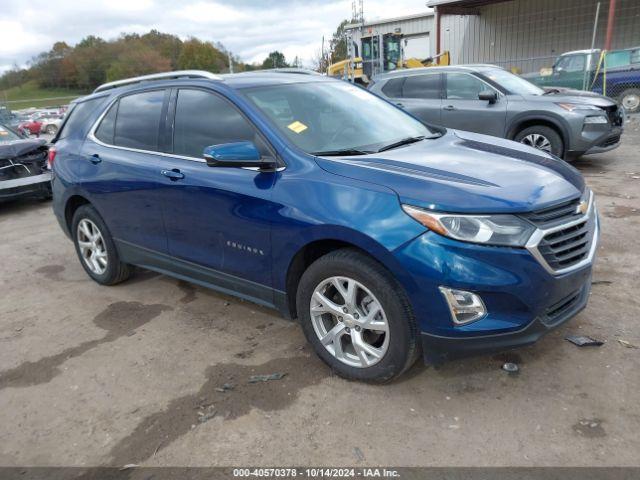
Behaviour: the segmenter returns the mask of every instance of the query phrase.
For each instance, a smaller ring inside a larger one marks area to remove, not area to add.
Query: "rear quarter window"
[[[393,98],[398,98],[402,96],[402,89],[405,79],[406,78],[395,78],[386,82],[382,88],[382,92],[388,97]]]
[[[105,103],[107,97],[104,96],[77,103],[73,105],[67,113],[67,118],[55,140],[63,139],[76,132],[84,132],[88,131],[94,112]]]

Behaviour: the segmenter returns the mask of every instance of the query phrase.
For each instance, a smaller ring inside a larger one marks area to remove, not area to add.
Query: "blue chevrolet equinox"
[[[377,96],[351,84],[310,73],[286,71],[254,72],[220,76],[198,71],[181,71],[128,79],[101,85],[94,93],[75,102],[50,151],[55,215],[74,243],[81,264],[93,281],[109,286],[126,280],[137,265],[277,309],[287,318],[297,319],[317,354],[339,374],[347,378],[380,382],[399,376],[421,355],[429,363],[528,345],[584,308],[590,292],[592,264],[598,241],[598,219],[593,195],[577,170],[552,155],[518,143],[487,136],[429,126]]]

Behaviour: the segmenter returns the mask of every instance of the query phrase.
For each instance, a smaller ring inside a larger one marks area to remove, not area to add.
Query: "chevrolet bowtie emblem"
[[[588,209],[588,205],[586,201],[581,201],[578,206],[577,204],[576,210],[576,214],[586,214],[586,213]]]

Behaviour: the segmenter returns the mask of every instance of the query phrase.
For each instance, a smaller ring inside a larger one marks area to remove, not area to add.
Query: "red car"
[[[32,119],[26,121],[19,124],[18,129],[23,132],[27,133],[31,135],[39,135],[41,131],[42,123],[41,121]]]

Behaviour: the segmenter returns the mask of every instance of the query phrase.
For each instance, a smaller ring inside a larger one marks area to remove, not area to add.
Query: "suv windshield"
[[[530,82],[516,75],[501,69],[490,69],[492,70],[483,71],[482,74],[495,82],[511,93],[521,95],[541,95],[545,93],[542,89]]]
[[[356,155],[394,148],[430,137],[440,136],[417,120],[365,90],[344,82],[314,82],[252,88],[245,90],[246,96],[297,146],[308,153],[330,155]]]

